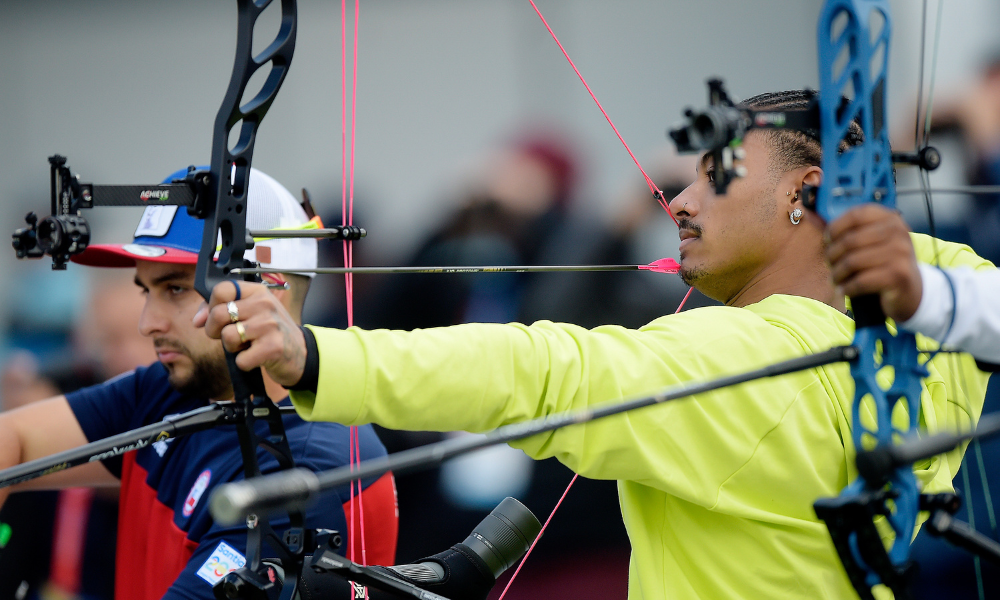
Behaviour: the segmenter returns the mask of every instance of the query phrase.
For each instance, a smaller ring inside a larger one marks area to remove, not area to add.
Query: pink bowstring
[[[678,224],[663,193],[645,171],[594,93],[544,17],[533,0],[528,0],[540,18],[543,24],[596,104],[633,161],[640,171],[654,197],[661,206],[671,217],[674,222]]]
[[[360,2],[355,0],[354,15],[352,70],[351,127],[350,157],[348,171],[347,122],[347,27],[346,0],[341,1],[342,65],[342,123],[342,225],[353,225],[355,177],[356,121],[357,87],[357,63]],[[357,515],[360,532],[361,564],[367,565],[364,512],[361,480],[350,482],[349,533],[349,559],[355,561],[355,505],[357,505]],[[349,465],[352,470],[361,462],[360,437],[357,426],[351,426],[349,430]],[[349,327],[354,325],[353,274],[345,274],[347,321]],[[349,268],[353,266],[353,243],[345,240],[343,245],[344,265]]]
[[[694,290],[692,286],[687,292],[678,306],[674,314],[680,313]]]
[[[541,538],[556,512],[569,492],[579,475],[575,474],[543,525],[539,533],[530,545],[528,550],[524,556],[499,597],[498,600],[502,600],[521,570],[536,545]]]
[[[567,52],[533,0],[528,0],[545,27],[594,101],[635,164],[639,169],[649,188],[660,205],[670,216],[674,223],[679,226],[678,222],[669,207],[669,202],[663,193],[645,171],[633,153]],[[579,475],[575,474],[543,525],[539,534],[532,543],[505,587],[498,600],[503,600],[534,548],[577,479]],[[668,272],[675,272],[680,267],[671,259],[662,259],[649,265],[640,266],[640,269],[657,270],[662,269]],[[676,309],[675,314],[680,313],[694,289],[690,288]]]

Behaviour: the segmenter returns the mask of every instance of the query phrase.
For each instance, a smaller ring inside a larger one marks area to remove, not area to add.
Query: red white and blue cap
[[[196,264],[203,234],[204,222],[189,215],[185,207],[152,205],[145,209],[130,244],[97,244],[89,246],[84,252],[72,257],[73,262],[89,266],[112,267],[134,267],[137,260],[178,264]],[[309,223],[310,219],[289,191],[271,177],[255,168],[251,168],[247,204],[247,229],[256,230],[285,229],[298,229]],[[245,258],[258,263],[263,267],[285,269],[291,272],[316,269],[317,263],[317,240],[309,238],[268,239],[257,242],[254,248],[246,251]],[[188,169],[182,169],[168,176],[163,183],[185,178]],[[302,273],[311,277],[313,273]]]

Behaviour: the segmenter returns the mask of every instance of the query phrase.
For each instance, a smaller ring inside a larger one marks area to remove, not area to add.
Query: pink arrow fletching
[[[675,274],[679,272],[680,266],[673,258],[664,258],[655,261],[647,265],[640,265],[637,267],[641,270],[647,270],[655,272]]]

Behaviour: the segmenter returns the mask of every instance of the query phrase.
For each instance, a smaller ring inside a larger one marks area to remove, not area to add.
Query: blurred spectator
[[[0,512],[0,521],[10,524],[13,532],[10,543],[0,554],[0,598],[55,600],[109,600],[113,597],[117,492],[79,488],[53,492],[24,492],[11,496]],[[143,304],[138,288],[123,274],[97,272],[91,282],[92,292],[74,328],[72,363],[41,368],[34,356],[26,351],[13,354],[0,375],[0,395],[3,411],[102,381],[156,360],[152,347],[138,332],[138,323]]]
[[[489,160],[487,170],[444,224],[422,243],[409,264],[416,266],[443,265],[463,265],[576,264],[590,262],[605,232],[597,222],[578,217],[572,210],[578,165],[565,143],[555,136],[533,135],[497,152]],[[405,329],[447,325],[469,321],[486,322],[532,321],[541,318],[566,320],[587,325],[596,324],[589,304],[595,299],[579,293],[582,284],[593,274],[471,274],[467,275],[418,275],[394,278],[389,282],[378,311],[367,316],[377,325]]]
[[[651,195],[644,181],[636,177],[615,202],[616,215],[607,237],[603,240],[597,261],[602,264],[641,264],[665,257],[679,259],[677,228],[669,214],[663,210]],[[679,277],[641,272],[608,273],[602,291],[603,305],[599,319],[602,324],[616,324],[631,328],[639,328],[657,318],[675,311],[690,289]],[[649,165],[652,176],[668,202],[696,179],[697,157],[693,155],[679,156],[672,147],[668,147]],[[695,290],[684,304],[684,309],[717,304]]]
[[[936,133],[955,131],[963,138],[968,156],[968,182],[973,185],[1000,185],[1000,53],[996,53],[986,64],[978,80],[949,99],[937,102],[932,114],[932,124]],[[973,195],[967,225],[971,244],[980,255],[996,263],[1000,258],[1000,194]]]

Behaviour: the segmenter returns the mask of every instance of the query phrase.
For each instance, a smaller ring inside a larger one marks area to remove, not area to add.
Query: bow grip
[[[885,314],[880,303],[880,298],[878,294],[866,294],[861,296],[851,298],[851,309],[854,316],[855,324],[855,328],[876,327],[884,327],[886,318]]]

